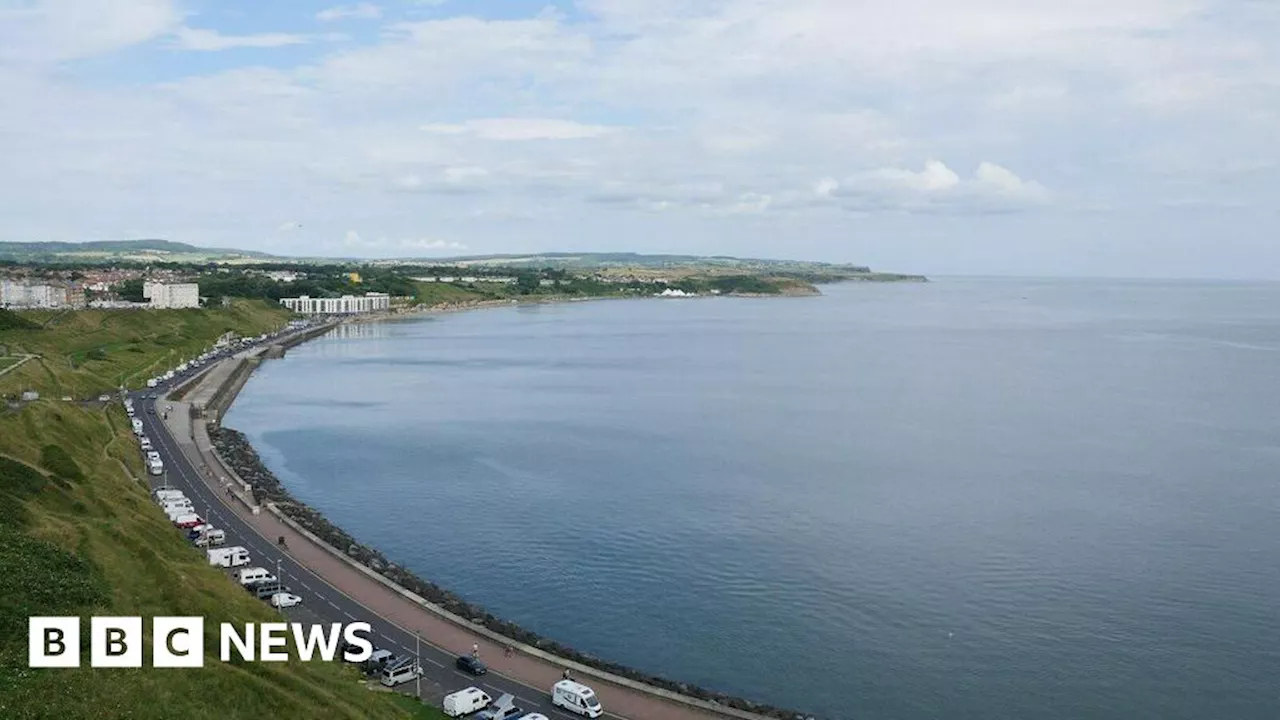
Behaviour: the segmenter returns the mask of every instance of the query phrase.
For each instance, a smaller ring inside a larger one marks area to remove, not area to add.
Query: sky
[[[0,241],[152,238],[297,255],[388,257],[559,251],[663,252],[853,262],[885,270],[933,274],[1280,279],[1280,3],[1272,0],[415,0],[341,3],[288,0],[0,0]]]

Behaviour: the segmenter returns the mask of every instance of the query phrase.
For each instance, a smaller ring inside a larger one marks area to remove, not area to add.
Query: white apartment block
[[[301,314],[350,314],[371,312],[390,309],[390,295],[385,293],[375,293],[371,292],[361,296],[344,295],[338,298],[312,298],[306,295],[296,298],[283,298],[279,301],[288,309]]]
[[[33,282],[2,279],[0,283],[0,307],[11,308],[60,308],[69,306],[68,295],[68,288],[64,286]]]
[[[197,283],[176,283],[172,284],[147,281],[144,283],[143,294],[144,298],[149,299],[151,308],[162,309],[199,308],[199,288]]]

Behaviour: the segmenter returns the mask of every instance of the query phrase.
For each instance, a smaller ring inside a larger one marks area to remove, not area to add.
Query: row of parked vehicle
[[[474,713],[477,720],[549,720],[541,713],[527,713],[517,705],[512,694],[502,694],[496,701],[480,688],[472,686],[445,696],[442,709],[447,716],[456,718]],[[569,712],[589,718],[598,718],[604,713],[603,708],[594,692],[590,687],[569,679],[558,681],[552,688],[550,694],[552,704]],[[462,667],[461,657],[458,667]]]

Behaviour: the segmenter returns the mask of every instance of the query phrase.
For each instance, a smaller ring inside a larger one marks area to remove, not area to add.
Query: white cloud
[[[1025,180],[1002,166],[985,161],[980,163],[971,178],[964,179],[940,160],[928,160],[921,171],[893,167],[877,169],[856,174],[843,181],[825,178],[814,184],[814,193],[820,201],[831,201],[850,210],[867,211],[980,213],[1028,210],[1046,203],[1050,199],[1047,190],[1037,182]]]
[[[292,232],[302,228],[302,223],[295,221],[289,221],[280,225],[277,229],[278,232]]]
[[[322,22],[331,22],[346,19],[379,19],[382,15],[381,7],[370,3],[363,2],[353,5],[331,7],[317,13],[316,19]]]
[[[236,48],[271,48],[302,44],[310,41],[307,36],[285,33],[267,33],[235,36],[225,35],[211,30],[182,27],[175,33],[172,46],[178,49],[197,51],[219,51]]]
[[[459,124],[426,124],[419,127],[423,132],[440,135],[472,135],[480,139],[500,141],[564,140],[599,138],[619,129],[598,125],[585,124],[564,120],[537,118],[491,118],[474,120]]]
[[[359,251],[372,251],[384,255],[402,252],[409,253],[446,250],[454,251],[467,249],[467,245],[459,242],[433,238],[418,237],[400,238],[395,238],[384,236],[366,239],[354,230],[347,230],[343,240],[344,246]]]
[[[61,61],[94,56],[141,44],[165,34],[178,25],[181,16],[172,0],[135,0],[125,3],[114,0],[38,0],[33,2],[0,3],[0,61]]]

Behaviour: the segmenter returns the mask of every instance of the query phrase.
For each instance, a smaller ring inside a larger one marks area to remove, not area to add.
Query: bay
[[[520,307],[345,327],[262,366],[224,421],[245,433],[291,492],[394,560],[494,613],[589,653],[668,677],[832,718],[1274,718],[1280,711],[1280,578],[1280,413],[1280,284],[946,279],[926,284],[836,285],[814,298],[608,301]]]

